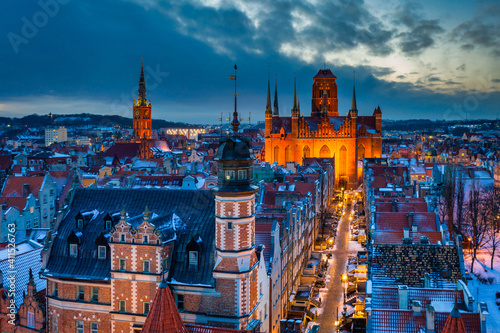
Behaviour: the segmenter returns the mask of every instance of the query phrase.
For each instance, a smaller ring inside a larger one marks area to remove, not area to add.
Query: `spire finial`
[[[268,68],[268,86],[267,97],[265,113],[267,115],[272,115],[271,101],[270,92],[270,72]]]
[[[277,87],[277,73],[275,76],[275,89],[274,104],[273,115],[275,116],[279,116],[278,98]]]
[[[353,111],[357,112],[357,106],[355,90],[355,72],[354,70],[353,79],[353,92],[352,101],[351,110],[349,111]]]
[[[298,109],[297,103],[297,99],[296,82],[296,71],[294,74],[294,92],[293,103],[292,112],[295,113]]]
[[[235,74],[234,76],[230,76],[230,79],[234,79],[235,81],[235,90],[234,94],[235,100],[233,116],[233,120],[232,120],[231,124],[233,127],[233,136],[236,136],[238,132],[238,129],[240,124],[237,111],[237,96],[236,87],[237,89],[236,80],[236,75],[237,65],[235,64],[234,66]]]

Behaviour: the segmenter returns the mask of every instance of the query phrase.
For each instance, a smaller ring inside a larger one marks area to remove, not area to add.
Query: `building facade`
[[[380,157],[382,150],[382,114],[380,107],[376,108],[371,116],[358,116],[355,92],[354,88],[351,108],[346,116],[339,116],[336,76],[328,69],[322,69],[314,76],[312,89],[311,112],[310,116],[301,115],[295,87],[291,117],[284,117],[279,115],[276,87],[275,94],[274,109],[271,109],[270,87],[268,82],[267,102],[265,114],[265,160],[270,163],[276,162],[285,165],[289,162],[302,163],[302,159],[311,157],[330,158],[335,158],[335,183],[340,187],[352,187],[358,183],[357,162],[365,157]]]
[[[61,127],[50,127],[45,129],[45,146],[49,146],[54,143],[63,142],[67,141],[67,130],[65,127],[59,126]]]

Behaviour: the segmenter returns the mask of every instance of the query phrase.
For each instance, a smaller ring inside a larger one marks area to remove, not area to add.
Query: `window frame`
[[[99,245],[98,248],[98,259],[106,259],[107,255],[107,250],[105,245]],[[105,251],[104,252],[104,256],[102,256],[101,250]]]
[[[189,257],[188,258],[189,265],[198,265],[199,261],[199,255],[198,251],[189,251],[188,254]],[[196,262],[193,260],[195,257],[196,261]]]
[[[35,328],[35,313],[31,311],[28,311],[27,314],[27,326],[30,328]]]
[[[233,222],[232,221],[228,221],[230,222],[227,222],[227,230],[233,230],[234,226]]]
[[[57,282],[53,282],[53,289],[52,296],[57,297],[58,297],[58,284]]]
[[[77,300],[83,300],[81,301],[85,300],[85,286],[79,286],[81,285],[77,286]]]
[[[185,300],[184,299],[184,295],[182,294],[176,294],[176,303],[177,307],[180,312],[184,311],[184,304]]]
[[[76,258],[78,257],[78,244],[70,244],[69,253],[70,251],[70,256]]]
[[[90,325],[90,332],[93,333],[98,333],[98,323],[96,322],[91,322]],[[95,328],[93,327],[95,324]]]
[[[121,271],[126,271],[126,259],[124,258],[119,258],[119,263],[118,267],[119,265],[118,270]],[[123,269],[122,267],[122,262],[124,267]]]
[[[151,305],[149,301],[144,301],[143,304],[143,315],[148,315],[150,310],[150,305]],[[148,311],[146,311],[146,306],[147,308]]]
[[[52,332],[54,333],[58,333],[58,316],[54,314],[51,316],[52,320]]]
[[[150,260],[143,260],[143,273],[151,273],[151,271]],[[147,265],[147,269],[146,271],[146,267]]]
[[[126,312],[126,300],[122,299],[119,299],[118,310],[120,312]]]
[[[82,320],[76,320],[76,332],[79,333],[84,333],[85,328],[84,327],[84,321]],[[80,325],[81,323],[81,327]]]
[[[92,296],[91,300],[94,302],[98,302],[99,298],[99,288],[97,287],[92,287]]]

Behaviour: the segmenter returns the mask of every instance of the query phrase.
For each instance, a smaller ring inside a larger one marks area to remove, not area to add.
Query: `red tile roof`
[[[403,231],[403,229],[409,227],[408,214],[403,212],[377,212],[375,217],[376,229],[378,231]],[[436,217],[435,213],[426,213],[416,212],[413,217],[413,224],[416,224],[419,232],[437,231],[436,221]]]
[[[272,223],[267,222],[263,223],[257,223],[259,222],[255,223],[255,241],[256,245],[260,245],[261,244],[265,246],[264,253],[264,258],[266,262],[269,262],[270,258],[271,244],[271,237]]]
[[[174,300],[167,283],[164,280],[160,285],[157,291],[149,312],[145,321],[142,331],[150,333],[175,333],[179,332],[188,333],[188,329],[184,326]]]
[[[23,212],[22,211],[26,206],[26,197],[0,197],[0,204],[5,204],[9,207],[13,207],[17,208],[19,212]]]
[[[42,185],[44,180],[44,176],[26,177],[19,177],[9,176],[6,182],[2,191],[2,197],[23,197],[23,188],[24,184],[29,184],[29,193],[33,193],[36,198],[38,198],[38,193]]]

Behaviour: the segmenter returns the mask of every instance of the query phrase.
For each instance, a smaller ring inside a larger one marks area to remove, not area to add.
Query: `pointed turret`
[[[454,307],[446,321],[446,322],[442,331],[442,333],[465,333],[467,332],[459,310],[458,308],[457,299],[457,295],[455,294],[455,302]],[[454,292],[456,293],[457,291]]]
[[[278,98],[277,87],[277,78],[276,76],[275,87],[274,105],[273,112],[273,116],[279,116]]]
[[[146,84],[144,76],[143,63],[143,58],[141,58],[141,71],[140,76],[138,93],[139,93],[137,102],[138,106],[146,106],[147,104],[146,91]]]
[[[291,112],[292,113],[292,117],[298,117],[299,115],[299,109],[297,99],[296,82],[296,76],[294,76],[294,89],[293,106]]]
[[[266,108],[265,113],[266,115],[271,114],[272,114],[271,102],[270,91],[270,81],[268,78],[268,88],[267,95]]]
[[[189,333],[183,323],[173,297],[166,282],[162,281],[157,291],[142,329],[143,332],[156,333]]]
[[[355,90],[355,85],[353,85],[353,90],[352,103],[350,111],[356,112],[357,113],[358,109],[357,111],[357,106]]]

